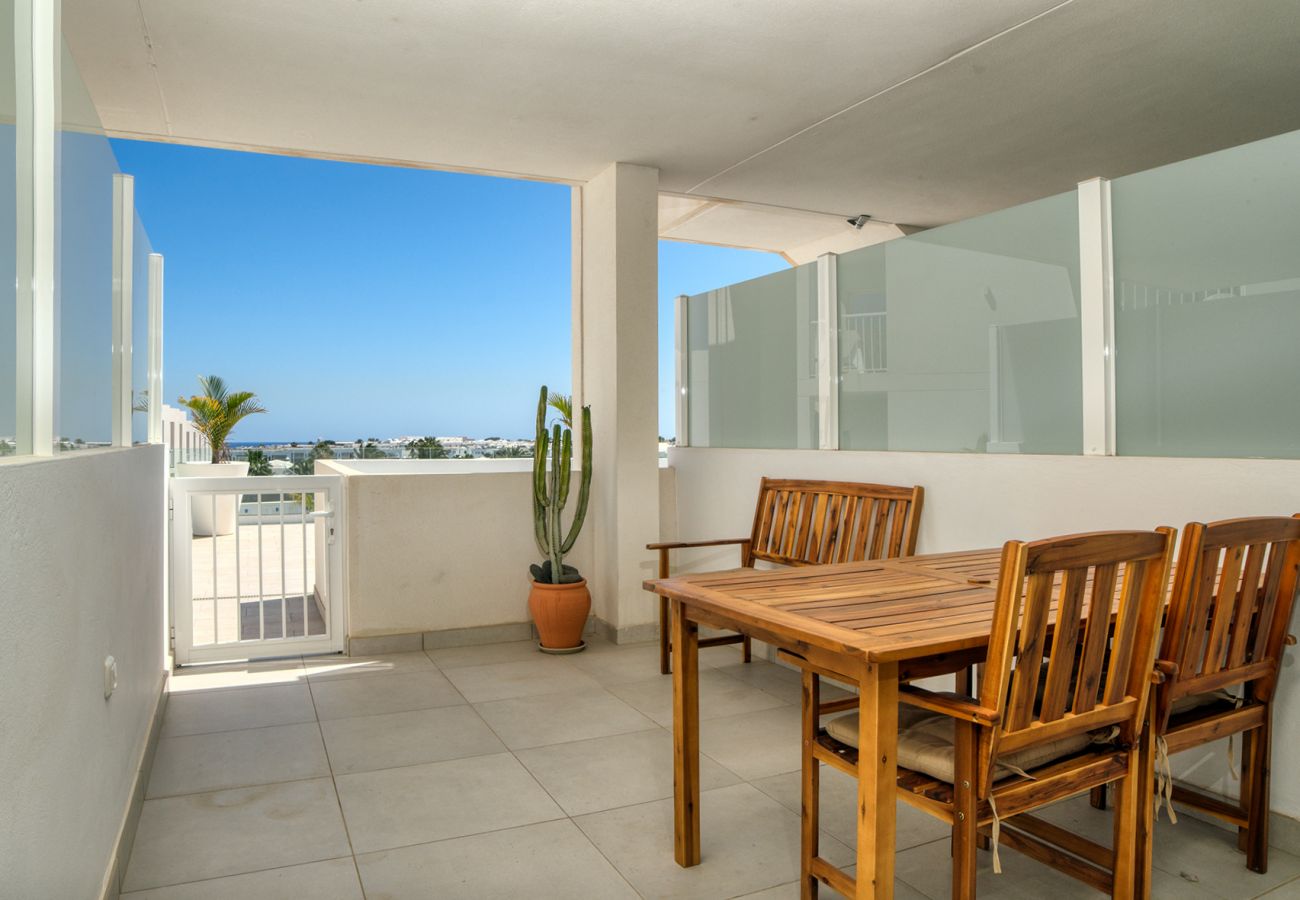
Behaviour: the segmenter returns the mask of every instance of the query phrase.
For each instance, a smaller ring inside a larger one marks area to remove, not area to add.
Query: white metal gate
[[[171,479],[172,553],[172,628],[176,664],[262,658],[342,650],[345,633],[342,560],[342,477],[334,475],[253,477],[176,477]]]

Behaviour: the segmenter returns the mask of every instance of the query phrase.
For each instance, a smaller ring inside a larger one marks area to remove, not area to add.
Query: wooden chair
[[[1240,800],[1237,805],[1183,786],[1172,787],[1172,800],[1236,824],[1248,869],[1264,874],[1267,869],[1272,703],[1284,646],[1295,642],[1288,634],[1300,568],[1300,516],[1262,517],[1189,524],[1184,528],[1173,592],[1157,663],[1168,675],[1157,688],[1153,705],[1153,725],[1162,757],[1241,733],[1243,746]],[[1104,792],[1093,792],[1093,806],[1105,805]]]
[[[902,800],[952,825],[953,898],[975,897],[977,839],[982,833],[993,837],[996,864],[998,841],[1117,897],[1128,897],[1140,879],[1139,837],[1144,816],[1150,817],[1152,736],[1144,724],[1175,533],[1163,527],[1154,532],[1103,532],[1004,545],[987,657],[978,700],[901,684],[898,793]],[[857,778],[857,715],[842,716],[819,728],[820,676],[843,677],[804,664],[802,896],[815,898],[819,881],[852,892],[853,880],[818,855],[819,764],[824,761]],[[1030,815],[1030,811],[1105,783],[1118,786],[1113,852]]]
[[[848,482],[764,478],[761,482],[750,537],[742,538],[648,543],[647,549],[659,551],[658,578],[669,578],[671,550],[739,544],[741,567],[753,567],[757,560],[791,566],[839,563],[914,555],[924,492],[920,486],[904,487]],[[671,672],[671,650],[668,600],[660,597],[661,674]],[[751,654],[750,637],[737,634],[701,639],[699,647],[743,643],[743,660],[749,663]]]

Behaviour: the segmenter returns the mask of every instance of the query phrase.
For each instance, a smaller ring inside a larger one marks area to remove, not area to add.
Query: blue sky
[[[553,184],[128,141],[113,141],[121,170],[135,176],[136,205],[154,249],[166,257],[165,398],[194,393],[198,374],[220,374],[234,388],[256,391],[270,413],[244,421],[234,440],[351,439],[409,434],[530,436],[537,385],[570,390],[570,188]],[[672,435],[673,296],[700,292],[786,267],[774,254],[660,242],[661,432]]]

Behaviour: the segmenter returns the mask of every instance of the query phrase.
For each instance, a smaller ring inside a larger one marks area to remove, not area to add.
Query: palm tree
[[[235,426],[246,416],[267,412],[257,400],[256,395],[249,391],[230,392],[225,383],[218,375],[198,376],[203,394],[177,398],[180,404],[191,411],[196,429],[207,439],[212,451],[212,463],[216,463],[228,460],[229,453],[226,443],[229,435]]]
[[[446,450],[437,437],[427,436],[410,442],[407,446],[408,457],[414,459],[443,459],[448,457]]]
[[[258,449],[251,449],[246,453],[246,458],[249,465],[249,475],[254,476],[268,476],[272,474],[273,470],[270,461],[262,450]]]
[[[547,406],[557,414],[557,418],[564,427],[572,430],[572,396],[561,394],[555,391],[550,391],[547,398]]]
[[[533,448],[516,445],[512,445],[495,450],[491,453],[492,458],[532,458],[534,454]]]

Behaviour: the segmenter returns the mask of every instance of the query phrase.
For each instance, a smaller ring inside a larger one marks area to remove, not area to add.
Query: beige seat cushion
[[[1202,707],[1224,702],[1225,701],[1236,702],[1239,698],[1225,690],[1216,690],[1203,693],[1187,695],[1175,701],[1172,706],[1171,713],[1176,715],[1194,710]]]
[[[954,782],[954,721],[951,717],[900,704],[897,758],[899,767],[921,772],[946,783]],[[1083,749],[1093,741],[1092,735],[1085,733],[1034,746],[1000,757],[994,773],[994,781],[1022,772],[1030,771]],[[826,731],[837,740],[854,747],[858,747],[858,713],[838,717],[827,724]]]

